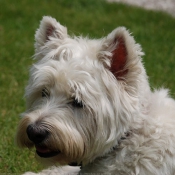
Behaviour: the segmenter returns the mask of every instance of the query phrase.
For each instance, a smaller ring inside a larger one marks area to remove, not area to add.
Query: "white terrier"
[[[44,17],[40,24],[40,28],[36,31],[35,56],[36,63],[32,67],[30,71],[30,78],[25,95],[27,102],[27,111],[22,116],[17,133],[17,144],[21,147],[36,147],[36,156],[41,162],[51,165],[60,165],[43,171],[39,174],[78,174],[89,173],[119,175],[175,175],[175,101],[167,96],[167,90],[163,89],[152,92],[150,89],[147,76],[141,60],[142,53],[140,45],[135,43],[134,39],[124,27],[120,27],[111,32],[107,37],[98,40],[79,37],[70,37],[67,33],[67,29],[51,17]]]

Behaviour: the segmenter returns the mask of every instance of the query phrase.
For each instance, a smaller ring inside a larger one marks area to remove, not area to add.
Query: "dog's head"
[[[30,148],[35,146],[36,150],[37,156],[41,161],[53,163],[68,164],[72,162],[83,162],[84,164],[91,161],[97,157],[103,155],[108,152],[111,148],[117,144],[118,140],[125,131],[127,131],[133,119],[132,114],[139,109],[139,98],[142,93],[141,89],[147,84],[147,80],[144,69],[142,65],[140,57],[142,53],[139,45],[135,43],[134,39],[125,28],[121,27],[116,29],[103,39],[97,40],[80,37],[72,37],[68,36],[66,28],[58,23],[56,20],[50,17],[44,17],[40,24],[40,28],[36,31],[35,56],[36,63],[31,67],[29,82],[25,94],[27,105],[27,110],[22,114],[17,133],[17,144],[22,147],[26,147]]]

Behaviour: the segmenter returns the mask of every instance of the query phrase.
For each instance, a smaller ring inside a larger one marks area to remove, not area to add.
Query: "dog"
[[[175,175],[175,101],[168,94],[168,90],[162,88],[157,90],[152,91],[149,84],[148,79],[142,60],[143,53],[140,45],[136,43],[133,37],[125,27],[118,27],[102,39],[91,39],[84,37],[69,36],[67,32],[67,28],[63,26],[52,17],[45,16],[41,21],[40,26],[35,35],[35,48],[34,63],[31,68],[29,81],[25,91],[26,105],[26,110],[22,115],[17,131],[16,138],[17,145],[21,148],[25,147],[30,148],[35,147],[36,151],[36,158],[42,163],[53,167],[43,171],[39,174],[86,174],[90,173],[94,174],[127,175]],[[29,172],[26,174],[34,174]]]

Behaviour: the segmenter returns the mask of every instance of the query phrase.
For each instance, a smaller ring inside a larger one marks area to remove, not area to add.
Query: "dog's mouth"
[[[49,158],[57,155],[60,154],[60,151],[54,151],[45,146],[41,146],[35,145],[37,155],[43,158]]]

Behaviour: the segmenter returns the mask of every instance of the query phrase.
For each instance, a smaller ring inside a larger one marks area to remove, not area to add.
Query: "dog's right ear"
[[[35,44],[36,52],[39,52],[42,46],[44,46],[46,42],[47,42],[53,38],[56,38],[62,40],[67,37],[67,28],[63,26],[53,18],[48,16],[44,16],[42,20],[41,21],[39,29],[38,28],[35,35],[35,39],[36,43]]]

